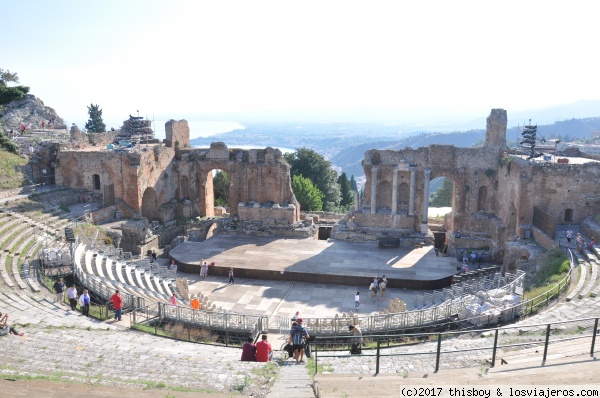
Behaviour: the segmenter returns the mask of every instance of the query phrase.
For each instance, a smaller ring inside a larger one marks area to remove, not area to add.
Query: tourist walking
[[[379,284],[380,296],[380,300],[385,300],[387,297],[386,290],[387,284],[387,280],[384,276]]]
[[[208,269],[208,264],[205,260],[202,264],[201,269],[200,276],[201,278],[205,278],[207,277]]]
[[[233,268],[230,268],[228,273],[229,277],[229,284],[233,284],[235,283],[234,280],[234,273]]]
[[[62,278],[60,278],[54,283],[53,287],[55,294],[55,302],[57,302],[63,305],[64,297],[64,293],[65,285]]]
[[[173,259],[170,266],[170,270],[175,271],[177,271],[178,267],[176,261]]]
[[[370,296],[372,301],[375,301],[377,293],[378,285],[377,281],[376,280],[372,282],[369,288],[370,293],[371,291],[371,296]]]
[[[566,234],[567,244],[568,242],[568,248],[570,248],[570,245],[573,234],[573,231],[570,229],[569,229]]]
[[[122,310],[123,304],[122,299],[120,295],[119,290],[116,290],[114,294],[112,295],[110,299],[113,304],[113,305],[115,312],[115,318],[117,321],[121,321],[122,317]]]
[[[291,317],[291,321],[293,322],[297,322],[297,321],[300,317],[300,312],[298,311],[296,311],[294,315]]]
[[[303,320],[300,317],[297,322],[294,322],[292,327],[290,331],[289,343],[293,345],[294,353],[294,358],[297,364],[304,363],[303,359],[306,342],[310,337],[306,329],[302,325]]]
[[[67,296],[69,300],[71,310],[76,310],[77,300],[77,289],[75,285],[72,285],[67,291]]]
[[[177,299],[175,291],[170,298],[171,299],[169,299],[172,306],[176,307],[177,305]]]
[[[355,310],[358,310],[360,305],[360,293],[361,292],[357,291],[354,298],[355,302]]]
[[[79,298],[79,304],[83,315],[87,317],[89,314],[90,302],[90,298],[89,293],[87,289],[85,289],[82,294]]]

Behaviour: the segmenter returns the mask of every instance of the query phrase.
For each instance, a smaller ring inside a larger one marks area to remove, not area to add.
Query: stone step
[[[304,364],[296,365],[294,360],[291,359],[284,362],[279,371],[279,375],[266,397],[269,398],[279,398],[283,397],[288,398],[314,398],[315,394],[313,388],[313,384],[311,379]]]
[[[580,263],[578,267],[577,267],[572,271],[574,272],[578,269],[580,270],[579,277],[579,278],[575,287],[566,297],[566,301],[570,301],[574,298],[579,296],[579,293],[583,288],[586,282],[587,269],[587,265],[583,264],[585,263]]]

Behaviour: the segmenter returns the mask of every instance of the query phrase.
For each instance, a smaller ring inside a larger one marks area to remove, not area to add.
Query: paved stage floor
[[[354,311],[354,294],[360,290],[361,304],[358,312],[365,315],[381,312],[387,308],[389,299],[397,297],[404,301],[409,309],[414,308],[415,296],[422,296],[424,291],[387,288],[387,300],[370,300],[368,287],[374,276],[385,274],[388,279],[399,278],[421,279],[446,277],[456,272],[457,259],[436,256],[432,246],[410,250],[395,248],[380,249],[376,243],[354,243],[300,239],[280,239],[228,236],[219,235],[202,242],[187,242],[171,250],[170,255],[180,263],[198,265],[203,259],[223,267],[267,269],[280,272],[297,272],[351,275],[361,280],[358,286],[349,286],[333,283],[326,284],[305,282],[235,278],[235,284],[229,286],[227,276],[211,275],[210,268],[208,278],[200,280],[198,273],[185,273],[178,270],[178,277],[187,277],[191,294],[203,293],[220,308],[239,312],[288,317],[299,310],[304,317],[322,317]]]
[[[351,243],[330,240],[326,241],[310,239],[283,239],[217,235],[203,242],[186,242],[170,251],[169,255],[181,264],[198,265],[203,261],[215,262],[217,266],[238,269],[256,269],[280,272],[288,272],[330,275],[351,275],[357,278],[365,278],[364,283],[368,283],[376,275],[380,277],[385,274],[388,279],[425,280],[435,280],[445,278],[456,273],[457,262],[455,258],[436,256],[432,245],[411,250],[398,248],[379,248],[376,242]]]

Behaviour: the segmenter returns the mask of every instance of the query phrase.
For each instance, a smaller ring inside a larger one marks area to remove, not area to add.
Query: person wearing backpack
[[[297,364],[304,363],[303,359],[306,340],[310,338],[309,334],[306,330],[302,325],[303,319],[298,317],[298,321],[293,323],[293,325],[290,331],[290,335],[289,342],[293,345],[294,353],[294,358]]]

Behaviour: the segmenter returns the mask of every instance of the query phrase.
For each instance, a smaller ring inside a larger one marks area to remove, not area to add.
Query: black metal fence
[[[375,374],[380,372],[380,363],[388,358],[413,356],[430,359],[435,371],[439,370],[444,358],[448,358],[448,362],[457,354],[474,351],[491,355],[490,367],[495,367],[500,349],[513,350],[525,347],[539,347],[544,350],[536,350],[542,362],[545,362],[553,344],[570,341],[581,340],[580,347],[588,343],[590,356],[594,357],[596,337],[599,333],[598,329],[599,317],[543,324],[520,325],[489,329],[432,333],[396,334],[375,335],[363,338],[363,345],[367,346],[361,355],[349,355],[350,344],[356,337],[350,334],[334,336],[316,336],[311,345],[314,358],[315,373],[317,373],[319,361],[329,358],[337,358],[346,361],[366,356],[375,358]],[[457,339],[467,336],[473,343],[471,348],[455,349]],[[477,336],[488,338],[473,339]]]

